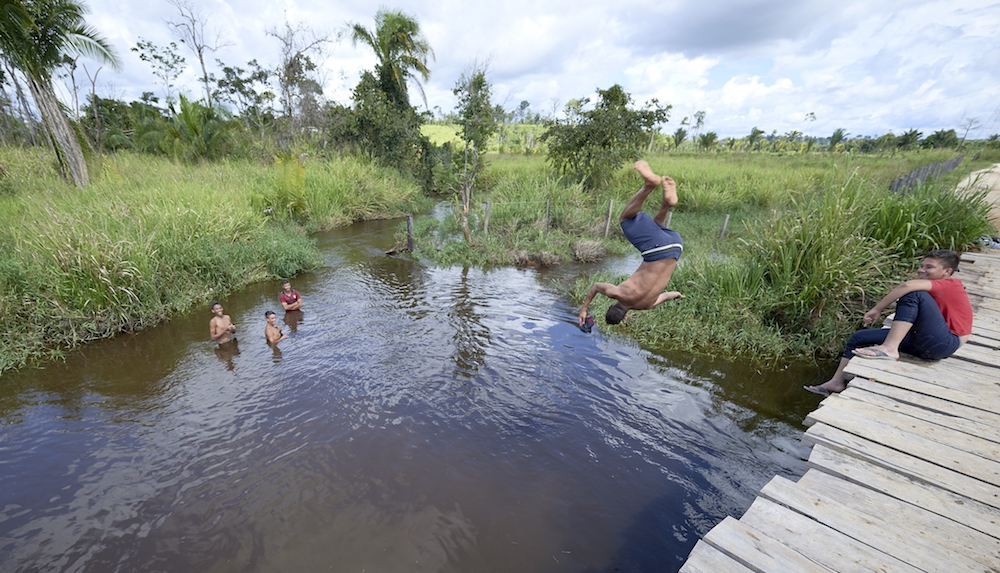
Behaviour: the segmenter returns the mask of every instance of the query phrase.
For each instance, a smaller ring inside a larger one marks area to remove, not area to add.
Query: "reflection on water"
[[[46,369],[5,375],[0,384],[0,571],[500,571],[549,572],[676,570],[697,539],[726,515],[740,515],[774,473],[795,477],[804,470],[799,421],[816,403],[797,388],[822,376],[811,369],[764,372],[684,355],[653,354],[600,332],[588,336],[575,327],[575,310],[550,284],[572,280],[581,269],[564,268],[544,273],[512,269],[440,269],[382,255],[396,223],[369,223],[321,236],[327,267],[295,281],[308,306],[283,317],[290,337],[274,348],[263,341],[263,312],[277,306],[275,284],[258,285],[223,301],[243,335],[232,349],[214,349],[207,339],[209,312],[193,312],[153,330],[93,345]]]

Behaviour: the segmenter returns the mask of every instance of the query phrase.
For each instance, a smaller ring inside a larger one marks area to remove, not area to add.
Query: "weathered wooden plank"
[[[972,476],[983,478],[970,472],[976,471],[995,474],[990,482],[1000,486],[1000,444],[906,415],[899,411],[888,410],[860,401],[836,396],[823,401],[823,407],[811,413],[805,418],[825,423],[862,436],[859,432],[872,433],[872,428],[877,427],[881,431],[892,430],[906,435],[914,439],[924,440],[968,454],[977,455],[980,459],[961,458],[967,463],[978,467],[963,469]],[[906,449],[906,444],[900,444],[900,449],[905,452],[916,453]]]
[[[824,573],[831,571],[776,541],[766,535],[743,524],[731,517],[727,517],[708,533],[703,540],[725,554],[755,571],[794,571]]]
[[[920,367],[914,367],[902,361],[892,364],[857,360],[850,363],[844,373],[886,383],[902,388],[990,411],[997,411],[1000,400],[1000,384],[982,382],[982,378],[957,369],[951,372],[928,371]]]
[[[791,508],[822,523],[827,526],[883,552],[927,571],[957,572],[962,571],[983,571],[982,565],[968,557],[939,544],[934,539],[916,538],[918,533],[907,526],[893,521],[891,516],[873,516],[857,511],[822,493],[810,490],[779,476],[771,480],[761,491],[762,497]]]
[[[911,543],[932,541],[950,551],[967,557],[984,565],[1000,565],[1000,539],[986,535],[965,525],[923,509],[919,504],[920,499],[909,503],[823,472],[809,469],[796,485],[839,505],[849,508],[859,514],[893,524],[904,530],[911,532]]]
[[[1000,510],[977,501],[914,478],[908,475],[871,463],[866,460],[829,448],[822,444],[815,444],[808,460],[809,467],[832,474],[902,500],[921,500],[921,507],[977,530],[1000,540]]]
[[[681,573],[755,573],[749,569],[700,539],[689,555],[686,561],[679,571]]]
[[[981,296],[987,299],[995,299],[1000,296],[1000,292],[993,288],[979,284],[970,284],[966,283],[965,285],[966,291],[970,296],[975,295]]]
[[[816,424],[807,430],[803,437],[804,442],[816,445],[821,444],[829,448],[896,472],[916,480],[925,482],[962,496],[967,497],[994,508],[1000,509],[1000,486],[993,485],[944,467],[916,456],[893,449],[825,424]]]
[[[925,362],[927,368],[935,372],[944,374],[951,373],[969,377],[969,381],[975,381],[992,384],[996,380],[1000,379],[1000,367],[982,364],[978,362],[969,361],[961,357],[954,356],[951,358],[936,362]]]
[[[977,334],[974,332],[970,337],[967,344],[970,344],[982,346],[996,350],[1000,349],[1000,339],[996,339],[982,336]]]
[[[953,354],[953,358],[958,358],[989,367],[997,371],[996,374],[1000,378],[1000,349],[997,349],[974,345],[964,344]]]
[[[868,404],[961,432],[969,435],[1000,444],[1000,415],[957,404],[864,379],[854,379],[848,389],[839,395],[843,398],[863,401]]]
[[[892,385],[860,377],[851,380],[851,388],[863,390],[902,402],[915,405],[933,412],[939,412],[947,417],[967,420],[977,428],[973,435],[986,436],[980,433],[982,427],[990,428],[993,433],[1000,434],[1000,413],[992,412],[921,393],[903,389]],[[953,422],[957,425],[966,426],[960,422]]]
[[[887,369],[900,368],[902,363],[910,366],[909,372],[920,373],[919,376],[927,377],[927,372],[932,372],[933,376],[929,381],[943,385],[953,386],[958,383],[974,386],[973,391],[979,392],[983,390],[978,383],[985,382],[1000,388],[1000,385],[994,384],[997,379],[997,368],[986,366],[955,357],[937,361],[928,361],[906,356],[895,363],[888,361],[883,361],[879,366]]]
[[[984,404],[982,396],[936,385],[895,373],[882,372],[859,367],[855,369],[858,375],[849,383],[849,387],[867,381],[898,389],[902,391],[928,396],[952,403],[971,408],[980,409],[984,412],[996,414],[1000,414],[1000,405],[995,404]],[[993,410],[986,409],[992,406]]]
[[[739,521],[754,529],[767,532],[768,536],[824,566],[839,572],[864,571],[903,572],[912,573],[920,570],[896,558],[874,549],[793,510],[763,498],[757,498]]]
[[[1000,330],[994,331],[978,327],[973,325],[972,335],[969,340],[970,343],[977,343],[987,345],[995,345],[1000,344]]]
[[[823,401],[823,406],[809,415],[806,420],[825,423],[882,445],[887,446],[995,485],[1000,485],[1000,462],[995,461],[998,457],[988,458],[988,452],[996,450],[992,443],[981,440],[982,445],[962,434],[941,427],[934,428],[913,419],[899,421],[897,416],[886,411],[869,408],[869,412],[860,412],[859,403],[834,396]],[[885,419],[877,417],[884,412]]]

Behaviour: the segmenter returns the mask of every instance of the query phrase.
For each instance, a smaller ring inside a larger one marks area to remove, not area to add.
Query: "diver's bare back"
[[[666,287],[671,277],[673,270],[677,263],[677,259],[663,259],[649,262],[643,261],[635,272],[627,279],[617,286],[621,295],[619,301],[630,308],[636,310],[644,310],[652,308],[656,305],[660,294]]]

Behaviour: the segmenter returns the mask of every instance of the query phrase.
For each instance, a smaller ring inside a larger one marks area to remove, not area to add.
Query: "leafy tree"
[[[626,162],[638,159],[647,142],[648,134],[656,125],[668,121],[670,105],[662,106],[655,100],[649,101],[644,109],[636,110],[630,108],[631,97],[620,85],[614,85],[606,90],[598,90],[599,98],[593,110],[580,110],[578,123],[574,123],[575,118],[569,117],[563,122],[557,121],[548,126],[541,139],[548,142],[548,159],[554,168],[562,174],[569,174],[582,181],[587,188],[594,188],[604,184],[613,171],[619,168]]]
[[[941,129],[930,135],[921,142],[920,146],[924,148],[957,148],[961,145],[955,129],[947,130]]]
[[[355,46],[360,42],[373,50],[378,60],[376,75],[380,87],[392,103],[398,107],[409,107],[407,81],[418,75],[425,81],[429,80],[430,72],[427,66],[427,59],[434,57],[432,49],[424,36],[416,19],[400,11],[382,9],[376,12],[374,30],[370,30],[356,23],[350,25],[353,42]],[[423,96],[423,89],[420,83],[415,83]]]
[[[321,58],[325,56],[326,46],[332,41],[329,36],[315,34],[301,24],[293,28],[290,23],[285,22],[285,27],[280,31],[276,28],[267,31],[267,34],[279,40],[281,47],[281,62],[275,74],[279,85],[280,103],[285,118],[292,119],[296,117],[303,95],[314,93],[317,83],[309,76],[317,67],[313,57]]]
[[[899,149],[908,150],[918,145],[921,137],[922,133],[915,129],[911,129],[896,138],[896,144]]]
[[[231,104],[247,128],[257,130],[263,142],[265,127],[274,122],[274,112],[272,102],[277,98],[272,90],[270,81],[274,72],[263,68],[254,59],[246,63],[246,69],[235,67],[225,66],[221,61],[217,61],[224,75],[216,81],[216,99]]]
[[[154,75],[159,79],[164,88],[165,96],[165,104],[169,107],[174,101],[172,92],[173,84],[183,71],[185,62],[184,58],[177,54],[177,46],[175,42],[170,42],[167,46],[159,47],[150,41],[140,39],[135,47],[131,48],[132,51],[138,53],[141,60],[148,63],[152,66]]]
[[[93,141],[96,141],[101,148],[111,151],[126,148],[155,150],[155,146],[147,146],[136,139],[136,132],[142,132],[145,124],[163,120],[162,110],[149,101],[135,101],[128,103],[118,100],[102,98],[93,93],[88,103],[83,106],[83,114],[82,125]]]
[[[692,130],[692,134],[700,134],[702,128],[703,128],[705,121],[706,112],[702,110],[703,111],[697,111],[694,115],[694,124]],[[692,139],[696,136],[692,135]]]
[[[85,8],[83,4],[70,0],[0,0],[0,51],[8,62],[23,74],[42,117],[48,135],[64,175],[80,188],[89,183],[89,174],[80,143],[54,92],[51,75],[67,53],[80,54],[118,68],[118,57],[97,31],[87,25],[84,20]]]
[[[765,132],[761,130],[755,126],[747,137],[747,141],[748,147],[752,150],[756,147],[761,139],[761,137]]]
[[[461,210],[461,221],[466,241],[471,244],[471,235],[468,225],[468,213],[471,205],[472,191],[476,177],[483,167],[482,155],[485,153],[490,136],[496,131],[496,120],[491,102],[491,86],[487,80],[485,67],[474,64],[470,71],[462,74],[453,91],[458,100],[456,108],[462,129],[458,132],[464,143],[464,169],[459,181],[462,205]]]
[[[673,140],[675,149],[678,149],[683,142],[686,138],[688,133],[683,127],[679,127],[673,134]]]
[[[381,84],[371,72],[365,70],[353,93],[354,109],[337,106],[331,109],[333,125],[330,132],[331,139],[336,143],[356,146],[363,152],[393,166],[414,171],[419,170],[422,151],[427,146],[420,132],[421,118],[412,107],[399,108],[381,88]]]
[[[717,144],[718,140],[718,136],[716,132],[708,132],[703,134],[698,137],[698,145],[700,149],[707,151],[713,148]]]
[[[210,108],[181,94],[176,112],[167,120],[160,120],[157,127],[149,132],[148,137],[155,138],[159,149],[176,160],[191,161],[218,158],[226,153],[228,141],[227,136],[230,131],[230,125],[226,118],[221,116],[217,108]]]
[[[829,150],[831,152],[835,152],[837,145],[845,140],[848,134],[843,128],[837,128],[832,134],[830,139]]]

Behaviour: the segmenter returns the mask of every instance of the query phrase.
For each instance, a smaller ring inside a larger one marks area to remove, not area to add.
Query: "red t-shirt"
[[[279,294],[279,299],[282,303],[289,304],[293,304],[299,300],[300,296],[297,290],[292,289],[291,294],[286,293],[282,290]]]
[[[957,336],[969,335],[972,331],[973,317],[972,307],[963,283],[960,279],[948,278],[948,279],[931,280],[931,289],[929,293],[938,305],[950,331]]]

